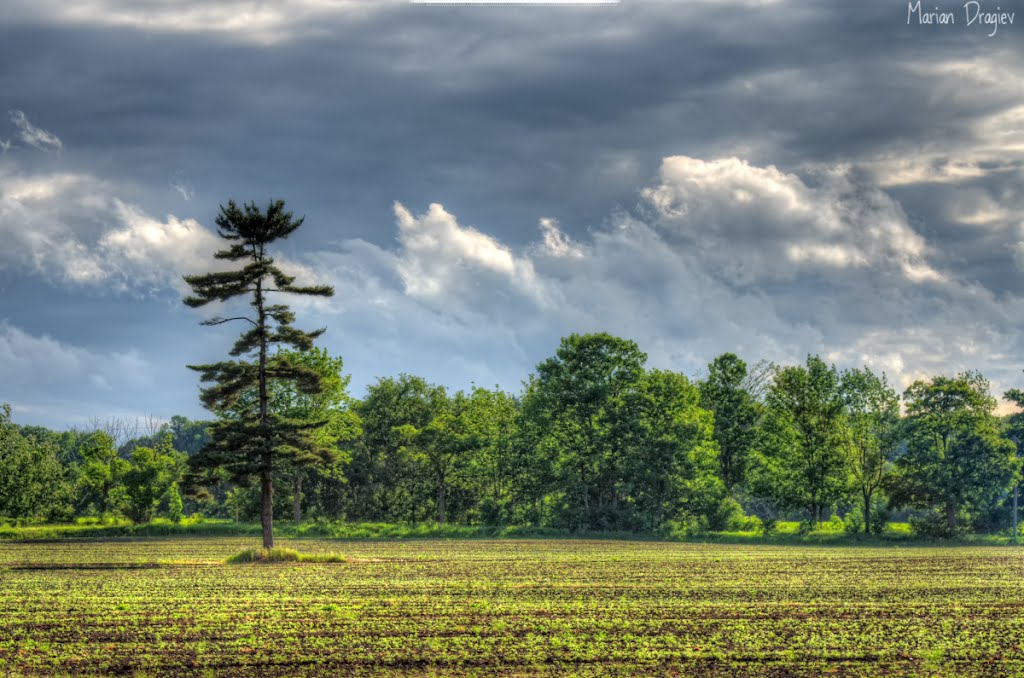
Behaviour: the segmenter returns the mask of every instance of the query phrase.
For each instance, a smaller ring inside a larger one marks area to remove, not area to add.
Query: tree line
[[[1009,525],[1011,493],[1021,474],[1016,448],[1024,432],[1024,416],[996,417],[996,401],[982,375],[972,372],[915,382],[901,394],[868,367],[840,371],[813,355],[802,365],[779,367],[762,363],[752,369],[730,352],[715,358],[703,380],[646,366],[646,357],[634,342],[604,334],[566,336],[553,356],[540,363],[518,394],[478,386],[453,392],[408,373],[376,380],[360,401],[349,395],[342,360],[319,348],[277,351],[268,363],[300,365],[322,375],[322,392],[309,396],[287,381],[270,380],[268,406],[276,417],[319,422],[310,435],[331,452],[329,463],[294,457],[272,477],[275,515],[337,520],[546,526],[573,530],[690,531],[738,529],[755,516],[764,526],[784,517],[812,523],[842,513],[850,529],[878,533],[893,510],[908,512],[915,530],[932,535],[997,530]],[[177,519],[190,512],[249,521],[261,515],[262,484],[216,466],[203,481],[212,490],[183,497],[183,485],[190,483],[189,459],[200,459],[218,422],[192,421],[177,415],[154,434],[130,439],[118,446],[105,431],[56,431],[12,424],[9,407],[0,411],[0,517],[63,520],[81,516]],[[231,421],[257,393],[248,392],[219,421]],[[1023,405],[1022,392],[1013,389],[1004,397]]]
[[[245,298],[250,308],[202,321],[203,326],[240,322],[245,328],[223,362],[189,366],[201,375],[201,401],[216,417],[205,423],[175,417],[157,431],[119,443],[107,432],[57,432],[12,424],[9,407],[0,410],[0,517],[52,519],[123,516],[144,522],[161,513],[175,521],[188,511],[244,519],[260,518],[264,547],[273,546],[274,515],[365,521],[532,525],[567,529],[684,533],[758,526],[769,532],[779,518],[798,518],[807,530],[827,516],[841,515],[851,531],[880,532],[892,510],[908,512],[916,532],[933,535],[1002,528],[1010,519],[1005,505],[1022,472],[1016,449],[1024,437],[1024,414],[999,419],[988,382],[976,371],[916,381],[901,394],[868,367],[841,370],[812,355],[801,365],[747,364],[730,352],[713,359],[703,380],[651,367],[636,342],[602,333],[565,336],[554,355],[538,364],[518,394],[476,386],[454,392],[410,374],[379,378],[360,401],[350,397],[342,360],[313,345],[324,330],[304,331],[294,327],[295,315],[276,295],[333,296],[329,285],[300,286],[273,261],[268,247],[303,224],[275,200],[265,210],[228,201],[217,218],[218,234],[229,244],[213,256],[237,268],[184,277],[193,292],[183,300],[189,307],[226,306]],[[1024,392],[1014,389],[1003,396],[1024,407]]]

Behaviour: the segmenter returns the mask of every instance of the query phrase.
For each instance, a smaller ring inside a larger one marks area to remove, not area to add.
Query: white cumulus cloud
[[[212,261],[212,253],[220,244],[218,236],[194,220],[169,216],[164,220],[156,219],[137,206],[116,198],[114,187],[107,182],[87,174],[66,172],[25,174],[10,166],[0,166],[0,230],[6,245],[0,251],[0,265],[36,274],[56,282],[86,285],[106,284],[121,290],[160,287],[181,288],[181,275],[208,267]]]
[[[462,313],[495,304],[514,302],[513,297],[523,299],[542,307],[548,303],[543,287],[538,280],[532,262],[524,256],[514,254],[508,246],[470,226],[462,226],[441,204],[431,204],[426,213],[415,217],[403,204],[395,203],[394,208],[400,246],[397,262],[397,269],[408,295],[436,307]]]
[[[814,184],[773,167],[755,167],[736,157],[706,160],[684,156],[674,156],[663,159],[657,183],[641,193],[654,210],[658,224],[673,239],[684,241],[706,264],[732,283],[747,284],[762,280],[792,278],[806,268],[837,269],[859,268],[898,274],[913,282],[943,281],[946,277],[929,264],[927,241],[913,230],[899,204],[879,189],[857,185],[843,168],[830,168],[820,173]]]

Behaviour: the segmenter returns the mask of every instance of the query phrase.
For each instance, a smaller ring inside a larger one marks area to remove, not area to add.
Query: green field
[[[558,540],[280,541],[308,553],[344,552],[350,562],[226,565],[223,559],[255,543],[251,537],[196,537],[171,539],[10,541],[0,545],[0,675],[343,675],[385,673],[436,674],[711,675],[1024,675],[1024,552],[1004,547],[894,547],[882,548]]]

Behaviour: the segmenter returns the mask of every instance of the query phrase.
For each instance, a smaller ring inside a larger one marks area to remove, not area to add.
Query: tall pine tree
[[[217,414],[232,410],[239,416],[223,417],[211,426],[211,439],[199,453],[189,459],[192,485],[214,481],[222,468],[234,482],[248,483],[258,478],[261,486],[261,518],[264,548],[273,548],[273,473],[284,464],[330,463],[332,455],[331,449],[318,443],[312,432],[326,422],[287,418],[271,411],[268,381],[293,381],[300,392],[317,395],[321,389],[321,376],[314,370],[288,359],[268,361],[269,346],[286,344],[304,352],[325,329],[305,332],[292,326],[295,316],[286,305],[269,303],[268,295],[282,293],[329,297],[335,292],[331,286],[295,286],[294,279],[275,266],[266,246],[293,233],[304,222],[285,210],[283,201],[272,201],[264,213],[252,202],[240,208],[230,200],[217,217],[218,234],[231,244],[214,254],[216,259],[245,263],[240,269],[183,277],[194,293],[183,300],[189,307],[200,307],[212,302],[225,302],[235,297],[249,297],[253,313],[229,317],[216,316],[200,323],[207,326],[239,321],[249,324],[230,351],[230,356],[250,358],[187,367],[199,372],[203,383],[213,383],[200,391],[203,405]],[[259,395],[251,405],[238,412],[239,398],[247,389],[255,389]]]

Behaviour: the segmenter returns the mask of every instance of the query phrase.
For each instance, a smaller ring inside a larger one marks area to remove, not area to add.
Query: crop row
[[[816,675],[831,672],[850,675],[905,674],[991,675],[1024,673],[1024,560],[1013,548],[891,549],[709,546],[639,542],[370,542],[342,544],[350,563],[258,565],[225,565],[224,557],[248,542],[227,538],[117,542],[12,543],[0,558],[0,674],[172,674],[178,668],[229,676],[254,671],[267,675],[401,671],[412,673],[671,673]],[[338,551],[339,543],[308,541],[300,545],[304,551]]]

